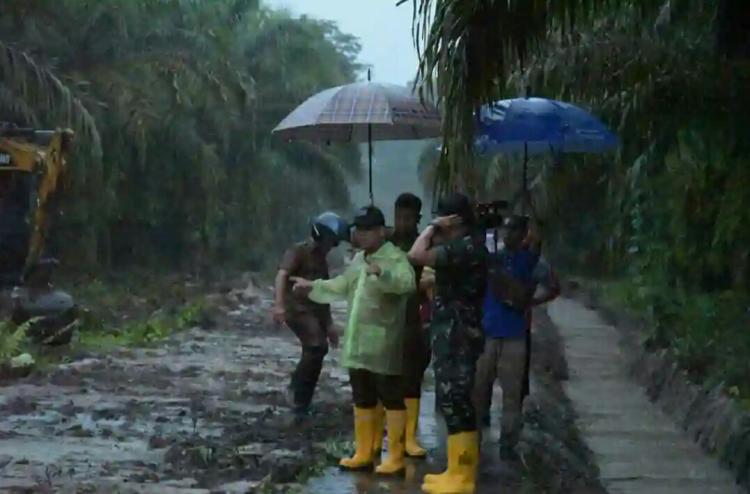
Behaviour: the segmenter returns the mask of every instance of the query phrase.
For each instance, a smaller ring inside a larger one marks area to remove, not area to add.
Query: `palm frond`
[[[27,54],[12,47],[0,41],[0,76],[9,92],[12,90],[21,99],[25,102],[26,107],[36,107],[40,111],[62,116],[65,125],[75,128],[85,139],[90,148],[90,155],[97,160],[102,156],[101,138],[94,119],[88,110],[63,82],[51,71],[37,64],[34,59]]]
[[[474,128],[473,114],[478,107],[500,97],[511,97],[516,95],[502,94],[505,79],[512,70],[524,70],[529,54],[536,52],[550,33],[570,31],[574,27],[591,22],[597,14],[606,9],[631,5],[628,1],[563,0],[554,2],[540,0],[511,2],[462,0],[413,0],[413,36],[421,59],[416,84],[424,97],[434,97],[444,114],[443,133],[445,141],[438,178],[444,187],[455,186],[459,181],[464,188],[476,188],[471,150]],[[638,3],[641,15],[651,15],[663,5],[663,0],[646,0]]]

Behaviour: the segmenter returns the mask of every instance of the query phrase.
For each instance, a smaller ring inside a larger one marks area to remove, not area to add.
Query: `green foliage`
[[[750,51],[745,34],[750,24],[750,7],[741,0],[714,0],[706,3],[693,0],[627,0],[489,1],[479,2],[472,0],[413,0],[413,35],[421,57],[417,83],[423,94],[435,100],[444,112],[443,134],[445,138],[438,174],[438,182],[444,188],[459,186],[471,192],[482,184],[471,161],[474,122],[471,114],[480,105],[499,98],[514,96],[525,93],[525,86],[534,80],[526,78],[526,72],[535,57],[551,55],[549,42],[555,43],[559,38],[568,38],[575,44],[583,39],[581,35],[594,24],[609,30],[623,28],[614,17],[628,11],[629,42],[631,47],[641,47],[641,32],[633,36],[636,31],[663,32],[672,19],[681,22],[687,20],[712,34],[709,47],[713,55],[736,57],[750,56]],[[594,75],[617,77],[630,65],[618,65],[616,60],[597,56],[597,60],[581,60],[586,64],[574,66],[577,71],[586,67]],[[524,74],[524,87],[509,94],[505,78],[514,71]],[[611,72],[599,71],[606,66],[613,68]],[[548,62],[555,64],[555,60],[550,56]],[[685,53],[675,50],[675,56]],[[691,57],[683,57],[688,64]]]
[[[104,327],[102,321],[94,319],[88,319],[82,325],[79,336],[79,343],[85,348],[97,350],[109,349],[120,346],[147,346],[164,340],[176,332],[182,331],[190,328],[203,320],[206,309],[205,305],[200,302],[193,302],[183,306],[171,314],[166,311],[158,311],[147,318],[129,322],[115,328]]]
[[[426,35],[420,77],[423,86],[434,89],[447,113],[446,128],[450,143],[437,170],[438,179],[457,182],[456,174],[479,175],[477,194],[512,198],[520,180],[520,163],[500,156],[469,165],[456,164],[449,147],[465,145],[467,115],[477,106],[489,100],[523,94],[529,85],[533,94],[575,102],[599,115],[621,136],[622,146],[617,156],[566,156],[561,166],[553,166],[547,158],[530,163],[532,194],[545,227],[543,233],[553,258],[567,269],[597,276],[604,274],[625,278],[619,291],[618,302],[648,316],[652,332],[648,344],[669,349],[694,378],[728,382],[746,397],[750,380],[748,321],[750,301],[750,143],[745,136],[750,120],[750,68],[744,60],[725,56],[741,54],[741,47],[730,48],[722,39],[730,25],[741,26],[749,21],[747,8],[735,1],[609,2],[566,1],[551,2],[471,2],[459,0],[418,0],[422,14],[434,7],[436,17],[417,19],[417,37]]]
[[[481,105],[507,95],[504,82],[508,74],[525,64],[530,56],[538,53],[545,48],[543,41],[552,36],[576,30],[618,6],[628,6],[637,4],[626,0],[605,2],[588,0],[482,2],[471,0],[413,0],[414,16],[414,37],[421,56],[417,84],[423,94],[435,100],[440,106],[444,113],[443,133],[445,137],[438,175],[438,182],[443,188],[458,186],[472,192],[482,184],[472,163],[472,149],[474,129],[473,111]],[[659,9],[664,0],[645,0],[637,3],[639,15],[644,16]],[[683,1],[673,2],[676,9],[683,5]]]
[[[617,159],[599,167],[598,178],[590,177],[587,195],[585,182],[572,189],[551,180],[544,185],[560,198],[577,194],[573,215],[593,218],[600,228],[586,231],[575,222],[557,222],[559,246],[576,237],[583,253],[604,252],[593,265],[627,276],[628,304],[649,316],[651,331],[648,345],[670,349],[681,366],[695,378],[735,385],[742,396],[748,396],[750,337],[747,332],[750,283],[748,237],[750,233],[750,149],[742,131],[749,123],[750,99],[744,89],[750,79],[747,65],[716,57],[711,20],[717,15],[715,3],[685,2],[690,15],[680,15],[658,33],[639,25],[635,13],[628,9],[613,11],[576,37],[559,38],[550,52],[531,63],[530,76],[554,96],[584,103],[602,113],[620,133],[624,145]],[[601,195],[599,200],[583,200],[592,190]],[[565,172],[582,176],[580,167]]]
[[[324,148],[271,141],[270,130],[310,93],[353,80],[360,68],[354,61],[359,49],[358,42],[327,21],[296,19],[265,7],[256,0],[218,0],[210,3],[181,0],[87,0],[41,1],[9,0],[0,7],[0,109],[7,118],[22,124],[54,127],[70,124],[80,133],[69,185],[63,204],[65,214],[50,237],[64,259],[91,266],[142,265],[208,270],[215,259],[255,267],[270,254],[267,249],[301,235],[308,215],[322,208],[343,208],[349,205],[345,179],[360,172],[359,153],[354,146]]]
[[[22,352],[22,347],[26,337],[26,333],[30,325],[30,321],[17,326],[9,321],[0,321],[0,363],[7,361],[18,355]]]
[[[630,309],[634,314],[646,318],[648,331],[646,345],[653,349],[666,348],[694,380],[712,385],[722,383],[734,396],[746,399],[750,398],[750,358],[750,334],[747,330],[750,325],[750,305],[747,294],[730,291],[713,294],[691,292],[677,288],[669,289],[662,280],[642,276],[634,280],[600,283],[599,287],[607,304]]]

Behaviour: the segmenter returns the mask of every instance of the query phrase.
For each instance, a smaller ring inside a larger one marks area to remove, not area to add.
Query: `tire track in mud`
[[[269,327],[265,318],[270,300],[267,296],[256,303],[222,315],[223,322],[211,331],[195,328],[173,336],[156,348],[120,349],[108,355],[89,356],[58,367],[46,374],[36,375],[0,387],[0,492],[180,492],[244,492],[262,484],[286,490],[325,454],[326,442],[338,438],[350,425],[348,378],[336,363],[336,352],[329,353],[316,397],[318,412],[308,423],[295,424],[283,394],[301,349],[290,332]]]

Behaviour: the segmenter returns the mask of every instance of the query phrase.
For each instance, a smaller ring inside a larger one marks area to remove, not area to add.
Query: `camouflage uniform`
[[[476,414],[472,399],[477,360],[483,349],[484,338],[481,326],[481,309],[486,287],[486,272],[487,252],[483,238],[467,236],[436,247],[434,314],[430,329],[434,360],[437,404],[446,421],[449,435],[475,431],[477,427]]]

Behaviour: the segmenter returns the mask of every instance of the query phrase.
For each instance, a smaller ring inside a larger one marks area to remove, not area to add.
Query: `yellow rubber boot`
[[[368,469],[372,467],[373,461],[372,449],[374,417],[375,408],[367,408],[369,409],[354,407],[354,414],[355,453],[353,457],[342,459],[339,463],[340,467],[349,470],[357,470]]]
[[[405,438],[406,416],[407,414],[405,410],[387,410],[386,414],[388,441],[388,453],[385,459],[376,469],[376,473],[386,475],[393,475],[404,471],[405,467]]]
[[[435,484],[443,482],[451,476],[456,475],[457,469],[456,470],[457,465],[451,463],[451,446],[450,435],[447,444],[447,466],[445,471],[439,474],[426,474],[423,479],[422,489],[425,490],[427,485]]]
[[[385,411],[383,405],[379,402],[374,411],[374,426],[373,443],[372,447],[373,451],[373,458],[379,459],[382,451],[384,435],[385,419]]]
[[[418,420],[420,409],[420,399],[407,398],[405,401],[407,413],[405,443],[405,447],[406,455],[410,457],[422,458],[426,456],[427,453],[425,449],[420,446],[416,439],[417,432]]]
[[[476,490],[476,481],[479,459],[479,447],[478,434],[475,430],[448,436],[448,471],[441,475],[431,477],[429,481],[426,475],[422,488],[423,492],[430,494],[474,494]]]

